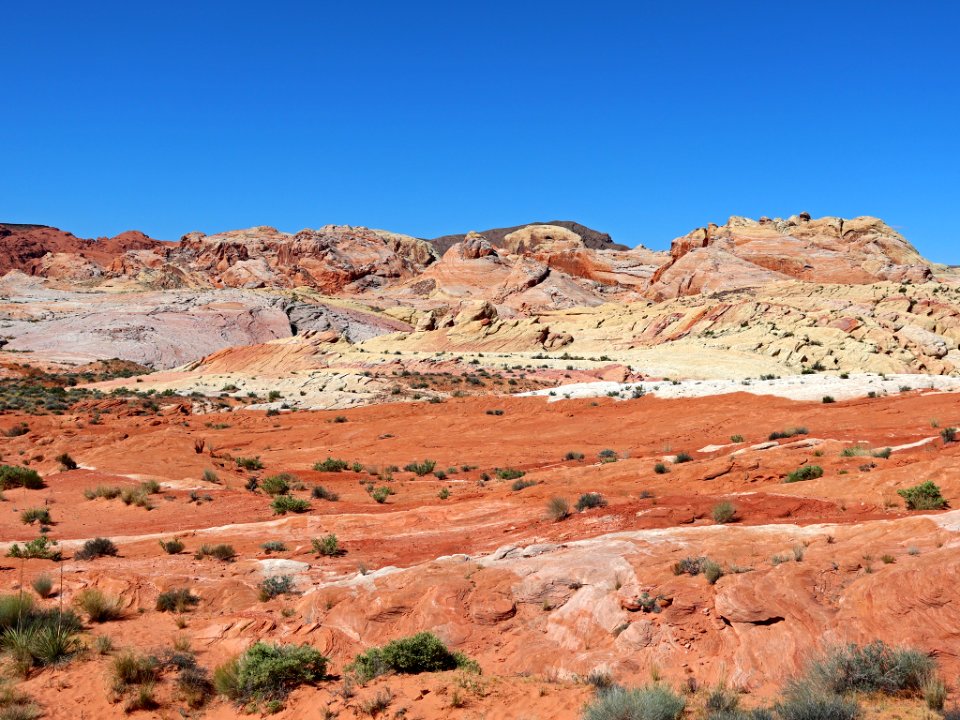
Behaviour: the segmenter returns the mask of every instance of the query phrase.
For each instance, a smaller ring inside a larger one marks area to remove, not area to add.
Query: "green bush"
[[[78,464],[68,453],[63,453],[55,457],[55,460],[64,470],[69,471],[74,470],[78,468]]]
[[[614,687],[601,693],[584,711],[583,720],[679,720],[685,708],[685,700],[666,687],[655,685],[634,689],[625,689],[621,687]]]
[[[47,508],[29,508],[21,512],[21,521],[25,524],[31,524],[38,522],[42,525],[52,525],[52,519]]]
[[[167,541],[159,540],[159,543],[161,547],[166,553],[171,555],[178,554],[184,550],[185,546],[183,542],[178,537]]]
[[[322,538],[313,538],[312,543],[313,551],[319,555],[326,556],[337,556],[341,555],[345,552],[341,547],[337,538],[333,533]]]
[[[259,457],[254,457],[250,458],[244,457],[236,457],[235,461],[238,467],[250,471],[263,469],[264,465]]]
[[[674,459],[674,463],[678,464],[692,461],[693,459],[691,455],[685,452],[681,452],[676,455]]]
[[[939,487],[931,481],[926,481],[918,485],[897,491],[898,495],[904,498],[907,508],[911,510],[936,510],[944,508],[947,504],[946,500],[942,495]]]
[[[121,489],[117,486],[109,486],[101,485],[94,488],[88,488],[83,491],[84,497],[89,500],[93,500],[98,498],[115,499],[121,495]]]
[[[39,474],[34,470],[26,467],[16,466],[0,465],[0,490],[5,490],[20,487],[28,489],[41,489],[45,486],[43,481]]]
[[[800,435],[805,435],[809,433],[806,427],[792,427],[794,428],[789,428],[782,431],[776,431],[771,433],[768,437],[770,441],[781,439],[788,439]]]
[[[39,597],[46,598],[51,595],[53,587],[53,579],[46,573],[42,573],[33,580],[31,584],[32,587]]]
[[[291,482],[296,479],[291,475],[284,472],[280,474],[264,478],[260,484],[261,489],[266,493],[273,496],[289,494]]]
[[[387,500],[390,495],[394,494],[390,488],[385,486],[380,486],[370,492],[371,496],[377,503],[382,504]]]
[[[822,467],[815,465],[806,465],[788,474],[784,480],[785,483],[791,483],[816,479],[822,477],[823,473]]]
[[[610,463],[618,461],[618,454],[612,449],[602,449],[598,454],[598,458],[601,463]]]
[[[319,472],[341,472],[349,467],[349,463],[343,460],[327,457],[325,461],[318,462],[314,464],[313,469]]]
[[[495,468],[494,472],[499,479],[504,480],[515,480],[523,477],[527,472],[513,468]]]
[[[271,504],[274,514],[282,515],[288,512],[297,513],[303,513],[310,510],[310,503],[303,499],[294,497],[287,495],[277,495],[273,500]]]
[[[260,600],[264,602],[280,595],[291,594],[294,592],[294,577],[291,575],[276,575],[264,579],[258,586]]]
[[[118,549],[112,541],[106,538],[102,538],[98,537],[85,542],[80,550],[76,551],[74,555],[74,560],[91,560],[105,556],[116,556],[118,553]]]
[[[156,602],[156,610],[162,612],[171,612],[182,613],[199,604],[199,599],[191,594],[190,590],[186,588],[176,588],[160,593]]]
[[[328,659],[310,645],[286,645],[257,642],[238,658],[218,668],[214,675],[214,685],[217,691],[238,703],[261,702],[284,699],[289,692],[302,685],[315,682],[325,677]]]
[[[589,509],[604,507],[607,505],[607,502],[600,493],[593,492],[589,492],[581,495],[575,506],[576,510],[579,512]]]
[[[261,548],[268,554],[275,552],[285,552],[287,549],[286,545],[280,541],[268,541],[261,544]]]
[[[405,471],[411,472],[421,477],[433,472],[436,466],[436,462],[434,460],[426,459],[423,462],[419,463],[415,461],[408,464],[404,467]]]
[[[669,472],[669,468],[665,463],[661,462],[657,462],[654,466],[654,472],[657,474],[665,474]]]
[[[930,657],[920,651],[907,648],[893,648],[880,641],[875,641],[866,645],[860,646],[853,644],[835,648],[810,666],[808,676],[811,680],[835,693],[842,694],[853,692],[920,695],[927,679],[932,676],[936,668],[935,663]]]
[[[7,555],[8,557],[28,559],[46,559],[55,561],[59,561],[63,554],[58,550],[54,549],[58,541],[49,538],[45,535],[41,535],[36,538],[26,543],[22,547],[15,542],[9,549]]]
[[[420,632],[413,636],[392,641],[379,648],[372,648],[364,653],[358,655],[348,669],[354,673],[361,682],[366,682],[385,673],[414,674],[451,670],[462,667],[475,669],[476,665],[462,654],[450,651],[442,641],[430,632]]]

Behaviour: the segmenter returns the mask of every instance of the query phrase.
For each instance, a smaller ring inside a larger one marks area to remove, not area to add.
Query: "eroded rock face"
[[[922,282],[932,277],[932,268],[901,235],[877,218],[860,217],[849,220],[833,217],[811,219],[807,213],[785,219],[756,221],[734,216],[723,226],[709,224],[673,241],[668,262],[659,268],[652,277],[648,294],[656,299],[761,286],[768,283],[792,279],[818,283],[866,284],[885,280]]]

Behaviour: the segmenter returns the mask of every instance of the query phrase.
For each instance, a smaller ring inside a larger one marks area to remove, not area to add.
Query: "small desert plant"
[[[295,513],[303,513],[310,510],[310,503],[306,500],[286,495],[278,495],[272,500],[271,507],[275,515],[282,515],[288,512]]]
[[[165,552],[172,555],[181,553],[185,548],[184,544],[179,538],[175,538],[166,541],[162,540],[159,540],[159,544],[164,551]]]
[[[32,524],[38,522],[42,525],[51,525],[52,521],[48,508],[29,508],[21,512],[21,521],[25,524]]]
[[[925,680],[921,689],[923,696],[928,708],[935,711],[942,711],[944,707],[948,693],[945,683],[938,677],[932,675]]]
[[[904,498],[907,509],[914,510],[936,510],[941,509],[947,505],[947,501],[942,495],[939,487],[931,481],[926,481],[918,485],[909,488],[897,490],[897,494]]]
[[[8,557],[31,559],[45,559],[59,561],[62,555],[59,550],[54,549],[58,543],[45,535],[40,536],[26,543],[22,546],[16,543],[11,546],[7,553]]]
[[[730,442],[736,444],[743,443],[745,440],[743,435],[739,434],[735,434],[730,437]]]
[[[513,480],[521,478],[526,475],[525,471],[509,467],[507,468],[495,468],[494,472],[497,477],[502,480]]]
[[[74,470],[78,468],[77,462],[67,453],[62,453],[55,458],[55,461],[66,471]]]
[[[674,458],[674,463],[678,464],[683,463],[689,462],[693,460],[692,456],[685,452],[679,452]]]
[[[264,465],[258,455],[257,457],[239,457],[235,458],[236,465],[242,469],[250,471],[263,469]]]
[[[788,474],[784,480],[785,483],[791,483],[815,479],[822,477],[823,473],[822,467],[815,465],[806,465]]]
[[[106,635],[98,635],[93,638],[92,647],[95,652],[100,655],[106,655],[114,650],[114,644],[112,639]]]
[[[957,429],[952,427],[941,429],[940,435],[944,443],[951,443],[956,442],[957,436]]]
[[[575,506],[576,510],[579,512],[589,509],[605,507],[607,502],[600,493],[592,492],[581,494]]]
[[[85,542],[80,550],[76,551],[74,555],[74,560],[92,560],[99,557],[110,556],[116,556],[118,553],[118,549],[112,541],[106,538],[102,538],[98,537]]]
[[[261,489],[266,493],[273,496],[289,494],[291,483],[296,479],[291,475],[286,473],[282,473],[277,475],[265,477],[260,484]]]
[[[233,547],[228,544],[222,544],[212,545],[203,544],[195,554],[195,559],[201,560],[207,557],[211,557],[225,562],[229,562],[235,559],[236,553]]]
[[[293,593],[294,583],[294,577],[290,575],[276,575],[264,579],[258,586],[260,600],[264,602],[280,595],[289,594]]]
[[[11,489],[21,487],[28,489],[42,489],[44,486],[44,482],[38,473],[34,470],[29,468],[17,466],[0,465],[0,490]]]
[[[698,575],[703,571],[705,563],[708,561],[708,558],[701,556],[688,556],[673,564],[672,570],[674,575],[688,574],[693,576]]]
[[[730,502],[724,501],[714,506],[711,513],[714,521],[718,524],[724,524],[732,522],[736,517],[736,507]]]
[[[312,543],[313,551],[319,555],[326,556],[337,556],[341,555],[345,552],[341,547],[337,538],[333,533],[322,538],[313,538]]]
[[[32,587],[39,597],[46,598],[52,594],[53,583],[52,579],[48,573],[43,573],[34,578],[31,584]]]
[[[810,666],[807,676],[819,685],[839,694],[854,692],[895,694],[904,693],[915,695],[921,694],[925,682],[931,677],[935,669],[935,663],[930,657],[919,651],[907,648],[892,648],[879,640],[862,646],[852,644],[835,648]]]
[[[684,712],[685,700],[668,688],[661,685],[651,685],[642,688],[630,689],[614,687],[599,694],[592,704],[587,706],[583,714],[583,720],[678,720]]]
[[[576,461],[583,460],[585,456],[583,453],[571,451],[569,451],[565,454],[564,459],[568,461]]]
[[[213,684],[210,680],[206,669],[199,667],[186,667],[179,672],[176,683],[177,691],[190,708],[197,709],[202,707],[213,693]]]
[[[320,485],[312,487],[311,496],[313,499],[324,500],[333,502],[338,500],[339,496],[335,493],[326,489],[326,488]]]
[[[389,672],[404,674],[414,674],[452,670],[458,668],[476,668],[475,664],[460,653],[450,651],[438,637],[428,632],[420,632],[413,636],[392,641],[381,647],[373,648],[357,656],[349,668],[362,683]]]
[[[705,559],[702,567],[702,571],[709,584],[714,585],[724,573],[722,568],[718,563],[708,558]]]
[[[511,485],[511,489],[514,491],[520,491],[529,487],[535,486],[537,484],[536,481],[531,480],[517,479]]]
[[[74,601],[77,606],[86,613],[90,622],[101,623],[117,619],[122,615],[119,600],[107,596],[99,590],[93,588],[89,588],[79,592]]]
[[[547,513],[549,518],[555,522],[559,522],[570,516],[570,509],[568,501],[561,497],[552,497],[547,504]]]
[[[447,500],[450,496],[450,492],[448,488],[445,487],[438,491],[437,497],[441,500]]]
[[[781,700],[775,706],[777,714],[781,720],[856,720],[860,715],[859,707],[855,701],[847,699],[818,687],[813,682],[792,682],[787,688]]]
[[[780,431],[771,432],[768,438],[771,441],[781,439],[788,439],[800,435],[805,435],[809,433],[806,427],[793,427]]]
[[[827,396],[823,396],[822,401],[823,404],[832,404],[836,402],[834,397],[833,397],[829,395],[825,395]]]
[[[115,499],[121,495],[121,488],[114,486],[109,486],[101,485],[94,488],[88,488],[83,491],[84,497],[89,500],[93,500],[98,498],[111,499]]]
[[[239,657],[217,668],[214,674],[214,686],[218,692],[239,703],[282,701],[290,691],[301,685],[312,683],[326,676],[327,658],[310,645],[287,645],[256,642]]]
[[[383,504],[393,492],[391,489],[385,486],[380,486],[371,491],[370,496],[379,504]]]
[[[216,472],[212,469],[208,468],[203,471],[201,478],[204,481],[210,483],[219,484],[220,480]]]
[[[424,476],[433,472],[436,466],[436,462],[433,460],[427,459],[420,463],[415,461],[408,464],[404,467],[404,471],[412,472],[418,476]]]
[[[661,462],[657,462],[654,466],[654,472],[657,474],[665,474],[669,472],[669,468],[665,463]]]
[[[598,454],[598,458],[601,463],[610,463],[618,461],[618,454],[612,449],[602,449]]]
[[[324,461],[321,461],[314,464],[313,469],[319,472],[341,472],[345,470],[349,467],[349,463],[343,460],[333,458],[328,456]]]
[[[171,612],[182,613],[199,604],[199,599],[191,594],[190,590],[186,588],[176,588],[160,593],[156,602],[156,610],[162,612]]]
[[[283,542],[279,541],[267,541],[262,544],[261,547],[266,553],[280,552],[284,552],[287,550],[287,546]]]
[[[139,655],[131,651],[126,651],[115,657],[112,663],[113,686],[116,691],[122,692],[131,686],[153,683],[157,679],[159,672],[159,663],[155,657],[144,655]]]

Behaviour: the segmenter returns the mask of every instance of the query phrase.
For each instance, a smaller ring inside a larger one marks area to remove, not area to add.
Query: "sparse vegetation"
[[[32,588],[40,598],[47,598],[51,595],[53,587],[53,581],[49,574],[45,573],[42,573],[34,578],[31,584]]]
[[[616,686],[599,693],[596,699],[586,707],[582,720],[678,720],[682,715],[685,708],[685,700],[664,685],[651,685],[642,688],[628,689]]]
[[[171,555],[178,554],[186,548],[184,544],[178,537],[167,541],[159,540],[159,543],[164,552]]]
[[[41,489],[46,486],[39,474],[34,469],[18,466],[1,465],[0,468],[0,491],[22,487],[28,489]]]
[[[328,659],[310,645],[288,645],[257,642],[238,657],[217,668],[214,674],[213,683],[217,692],[238,703],[246,704],[259,702],[282,701],[290,691],[302,685],[313,683],[325,677]]]
[[[436,462],[433,460],[427,459],[419,463],[415,461],[408,464],[403,469],[408,472],[412,472],[418,476],[422,477],[433,472],[436,466]]]
[[[323,500],[333,502],[339,500],[338,494],[328,490],[324,487],[320,485],[315,485],[311,491],[311,497],[314,499]]]
[[[112,556],[116,556],[119,551],[115,544],[110,539],[98,537],[87,541],[83,545],[74,555],[74,559],[79,560],[92,560],[101,557]]]
[[[724,524],[732,522],[736,519],[737,510],[733,504],[727,501],[724,501],[714,506],[711,513],[714,521],[718,524]]]
[[[665,474],[669,472],[669,468],[665,463],[661,462],[657,462],[654,466],[654,472],[657,474]]]
[[[312,541],[312,547],[314,552],[319,555],[332,557],[341,555],[345,552],[339,543],[338,538],[333,533],[322,538],[314,538]]]
[[[912,510],[938,510],[946,507],[947,503],[946,499],[942,495],[940,489],[936,484],[929,480],[912,487],[898,490],[897,494],[904,498],[907,509]]]
[[[381,647],[371,649],[357,656],[348,669],[355,674],[359,681],[364,683],[378,676],[391,672],[402,674],[416,674],[464,668],[478,669],[476,664],[460,653],[450,651],[438,637],[428,632],[421,632],[411,637],[395,640]]]
[[[259,470],[263,469],[264,465],[258,455],[257,457],[239,457],[235,458],[235,463],[239,468],[250,471]]]
[[[310,503],[306,500],[287,495],[278,495],[272,500],[271,507],[275,515],[283,515],[289,512],[294,513],[303,513],[310,510]]]
[[[264,602],[280,595],[290,594],[294,592],[294,577],[291,575],[276,575],[265,578],[258,586],[260,600]]]
[[[75,603],[82,611],[86,613],[90,622],[101,623],[116,619],[121,616],[121,608],[119,600],[106,595],[96,588],[88,588],[78,593],[75,599]]]
[[[328,456],[324,461],[321,461],[314,464],[313,469],[319,472],[342,472],[351,466],[348,462],[340,459],[336,459]]]
[[[785,483],[791,483],[816,479],[822,477],[823,473],[822,467],[815,465],[807,465],[789,473],[784,480]]]
[[[531,480],[517,479],[511,485],[511,489],[514,491],[520,491],[526,488],[534,486],[537,484],[536,481]]]
[[[771,441],[781,439],[788,439],[800,435],[805,435],[809,433],[806,427],[793,427],[780,431],[774,431],[767,437]]]
[[[157,599],[155,607],[157,611],[181,613],[185,612],[199,604],[199,599],[191,593],[189,589],[185,588],[176,588],[160,593]]]
[[[207,557],[211,557],[225,562],[229,562],[235,559],[236,553],[233,547],[228,544],[221,544],[211,545],[203,544],[195,554],[195,559],[201,560]]]
[[[570,509],[568,501],[561,497],[552,497],[547,504],[547,514],[549,518],[555,522],[559,522],[570,516]]]
[[[43,507],[44,508],[30,508],[21,512],[21,521],[25,524],[39,523],[41,525],[51,525],[53,522],[47,508]]]

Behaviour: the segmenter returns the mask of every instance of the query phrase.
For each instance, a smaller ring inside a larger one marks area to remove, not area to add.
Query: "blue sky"
[[[4,43],[0,69],[0,221],[49,223],[84,236],[110,235],[134,227],[161,239],[263,224],[291,231],[333,222],[381,227],[425,237],[537,220],[574,219],[610,233],[621,242],[661,248],[691,228],[737,215],[877,215],[889,221],[935,261],[960,263],[955,217],[960,199],[960,49],[955,37],[960,11],[955,3],[851,2],[669,2],[301,3],[278,2],[7,3],[2,14]]]

